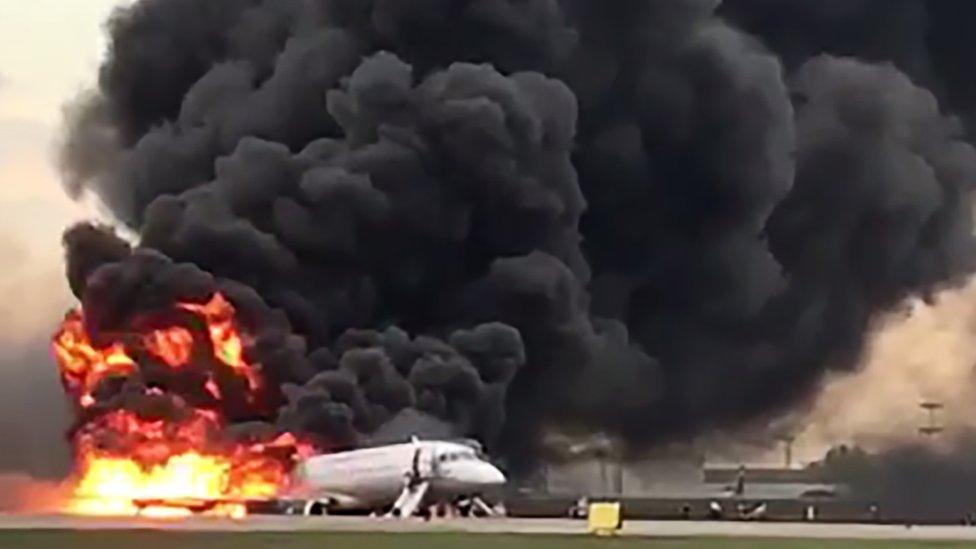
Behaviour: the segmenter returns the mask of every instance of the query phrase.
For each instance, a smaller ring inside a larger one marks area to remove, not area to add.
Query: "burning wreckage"
[[[206,303],[174,303],[172,309],[134,319],[125,333],[106,333],[97,344],[87,333],[83,310],[71,311],[54,338],[53,349],[59,365],[63,385],[76,404],[78,419],[70,435],[76,460],[76,489],[66,511],[83,514],[170,516],[194,511],[238,517],[246,514],[249,501],[273,498],[288,488],[290,471],[297,458],[310,456],[315,447],[286,432],[256,440],[234,439],[226,430],[228,414],[259,414],[269,401],[259,367],[244,359],[244,335],[237,326],[234,307],[219,293],[214,293]],[[104,391],[117,391],[107,402],[95,396]]]
[[[402,415],[375,408],[372,413],[386,420],[374,434],[393,429],[388,445],[373,440],[371,449],[353,449],[368,442],[345,406],[329,406],[338,427],[317,430],[300,422],[302,409],[321,418],[323,401],[357,398],[356,383],[362,383],[373,399],[388,398],[392,412],[404,411],[428,383],[465,383],[451,375],[460,354],[433,338],[400,341],[400,360],[408,360],[416,375],[403,378],[376,346],[377,333],[351,331],[338,343],[344,354],[302,388],[284,383],[251,355],[262,356],[267,346],[281,345],[280,316],[238,285],[218,282],[190,264],[177,265],[155,251],[130,248],[106,228],[80,224],[66,234],[69,256],[105,244],[119,254],[83,277],[82,307],[67,314],[51,343],[64,389],[74,405],[76,420],[69,433],[76,469],[69,483],[71,495],[61,510],[73,514],[174,517],[196,514],[243,517],[253,508],[282,512],[371,511],[385,509],[399,517],[415,513],[426,502],[470,501],[484,513],[495,511],[477,495],[503,485],[506,477],[488,461],[474,441],[419,441],[392,443],[428,423],[427,434],[454,437],[447,424],[416,410]],[[482,345],[469,348],[473,360],[495,354],[482,343],[494,341],[499,348],[519,351],[518,333],[499,324],[454,333],[453,341],[461,347],[480,340]],[[251,309],[240,311],[231,301],[231,295]],[[278,363],[294,364],[295,356],[286,354]],[[506,357],[515,365],[523,359],[517,354]],[[263,325],[257,337],[247,327]],[[265,353],[272,365],[277,357]]]
[[[904,300],[965,279],[976,267],[972,209],[976,152],[966,138],[974,120],[956,77],[973,73],[924,63],[933,52],[912,50],[915,44],[970,52],[953,41],[904,40],[892,31],[894,63],[876,63],[883,40],[866,40],[871,56],[805,26],[821,3],[676,0],[667,2],[315,0],[139,0],[115,13],[107,26],[110,46],[97,85],[70,110],[62,153],[66,189],[75,196],[95,196],[139,243],[135,249],[109,230],[84,224],[66,232],[68,280],[82,308],[66,317],[53,345],[76,415],[69,436],[75,452],[78,509],[118,506],[126,513],[146,502],[223,501],[213,512],[240,513],[234,503],[286,492],[289,467],[308,452],[353,448],[376,434],[402,438],[417,430],[477,439],[513,473],[529,475],[543,455],[547,432],[606,432],[631,450],[742,423],[807,401],[827,372],[855,369],[873,318]],[[754,14],[779,8],[798,18],[785,43]],[[935,2],[926,5],[936,29],[961,19]],[[877,26],[871,2],[843,14]],[[928,21],[914,15],[890,21]]]

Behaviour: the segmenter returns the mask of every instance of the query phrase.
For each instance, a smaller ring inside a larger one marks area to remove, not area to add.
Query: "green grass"
[[[972,544],[944,542],[841,541],[728,538],[697,538],[660,540],[638,539],[604,539],[589,537],[510,535],[422,534],[360,534],[314,533],[277,534],[263,533],[229,534],[158,532],[86,532],[9,531],[0,533],[0,549],[42,549],[55,548],[78,549],[316,549],[334,548],[365,549],[583,549],[591,548],[702,549],[878,549],[887,548],[896,549],[976,547]]]

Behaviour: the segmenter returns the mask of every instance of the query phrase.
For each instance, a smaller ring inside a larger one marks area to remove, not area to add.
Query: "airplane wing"
[[[261,508],[267,505],[289,507],[306,502],[316,501],[329,502],[337,509],[357,509],[369,507],[366,503],[345,494],[320,492],[304,497],[287,497],[263,499],[227,498],[200,499],[194,498],[150,499],[140,499],[131,501],[141,512],[150,509],[162,509],[185,510],[195,515],[208,513],[223,506],[240,506],[247,510],[256,507]]]
[[[369,507],[368,503],[347,494],[323,492],[317,492],[314,499],[322,501],[331,501],[339,509],[357,509]]]
[[[277,499],[283,501],[315,501],[330,502],[336,509],[362,509],[370,507],[369,503],[349,494],[340,492],[305,487],[294,491]]]
[[[195,498],[148,498],[131,500],[134,506],[141,511],[152,508],[181,509],[196,514],[206,513],[220,506],[234,505],[241,506],[246,506],[261,503],[265,503],[270,500],[235,498],[215,498],[211,499]]]

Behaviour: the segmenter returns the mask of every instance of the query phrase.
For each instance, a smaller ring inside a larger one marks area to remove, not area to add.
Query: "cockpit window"
[[[452,452],[440,455],[437,459],[441,462],[449,462],[463,460],[473,460],[477,459],[477,453],[470,451],[462,451],[460,452]]]

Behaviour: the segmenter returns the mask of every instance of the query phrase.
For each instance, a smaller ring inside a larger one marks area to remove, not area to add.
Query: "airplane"
[[[493,514],[492,509],[479,498],[481,494],[499,489],[506,481],[505,475],[483,457],[477,442],[422,441],[415,438],[409,442],[310,457],[297,464],[292,476],[294,485],[289,499],[305,502],[299,510],[306,515],[323,515],[338,512],[388,510],[387,517],[410,517],[427,501],[453,501],[459,497],[471,497],[472,504],[488,514]]]

